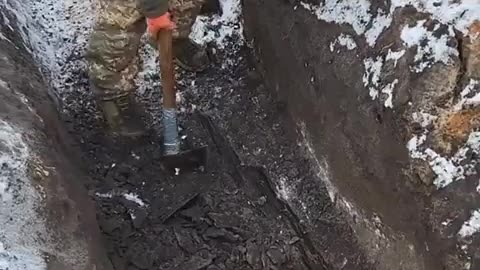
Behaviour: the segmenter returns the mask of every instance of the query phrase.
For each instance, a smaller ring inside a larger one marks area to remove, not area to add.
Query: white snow
[[[330,50],[333,52],[335,48],[335,45],[339,45],[345,47],[349,50],[352,50],[358,47],[351,35],[348,35],[343,33],[334,40],[336,41],[331,42],[330,46]]]
[[[414,122],[418,123],[424,128],[428,127],[431,124],[439,117],[430,114],[423,111],[420,112],[415,112],[412,114],[412,118]]]
[[[463,176],[464,171],[461,166],[456,165],[455,159],[448,159],[441,156],[431,149],[427,149],[425,153],[427,154],[431,161],[429,162],[432,169],[436,176],[434,183],[438,188],[443,188],[455,181],[459,180],[464,179],[464,174]]]
[[[391,15],[380,9],[377,10],[378,14],[376,18],[372,13],[370,1],[366,0],[351,1],[343,0],[327,0],[321,5],[317,6],[307,3],[301,2],[302,6],[316,15],[319,20],[339,24],[347,24],[351,26],[358,36],[365,35],[366,41],[370,46],[374,46],[376,41],[382,32],[390,25],[392,20]]]
[[[139,205],[140,206],[146,206],[146,205],[137,194],[129,192],[129,193],[117,191],[110,191],[112,192],[102,193],[98,193],[98,191],[95,195],[100,198],[109,199],[110,199],[116,196],[120,196]]]
[[[244,42],[243,33],[243,24],[241,18],[241,0],[219,0],[222,11],[222,16],[216,15],[210,17],[206,16],[198,16],[190,34],[190,38],[199,44],[203,45],[207,43],[213,42],[221,49],[225,48],[228,38],[236,38],[235,43],[240,45]]]
[[[480,103],[480,93],[479,88],[480,82],[476,80],[472,79],[471,78],[468,85],[464,88],[460,94],[460,99],[456,105],[454,107],[456,111],[463,109],[465,105],[478,106]],[[471,95],[474,94],[473,96]]]
[[[100,198],[113,198],[113,194],[111,193],[98,193],[98,191],[95,195]]]
[[[404,56],[406,50],[395,51],[389,50],[384,60],[380,55],[375,58],[364,58],[364,64],[365,72],[363,76],[363,82],[365,87],[369,90],[369,94],[373,101],[380,98],[383,103],[383,106],[387,108],[393,108],[393,95],[395,87],[399,82],[398,78],[391,81],[382,82],[382,72],[385,64],[390,61],[394,61],[393,62],[394,69],[396,67],[399,59]]]
[[[278,182],[279,182],[279,185],[277,187],[277,196],[287,202],[291,201],[293,191],[288,183],[289,183],[288,179],[285,177],[281,177]]]
[[[394,61],[394,67],[396,67],[399,59],[404,55],[406,51],[404,50],[396,51],[396,52],[389,49],[389,50],[386,57],[386,61]]]
[[[464,0],[458,1],[440,0],[436,1],[428,0],[392,0],[392,5],[394,8],[407,6],[409,5],[414,7],[419,11],[431,14],[433,18],[447,25],[451,25],[464,34],[468,34],[468,27],[476,20],[480,20],[480,2],[477,0]]]
[[[418,73],[423,71],[426,67],[431,67],[434,63],[441,62],[445,64],[449,64],[451,60],[451,56],[458,56],[458,52],[456,48],[453,48],[447,45],[448,38],[454,35],[452,26],[449,29],[449,34],[444,34],[439,37],[435,36],[432,31],[427,30],[425,26],[426,20],[417,21],[417,25],[412,27],[406,26],[403,29],[401,33],[401,38],[407,47],[417,46],[417,52],[414,59],[414,61],[418,64],[412,68],[412,70]]]
[[[420,21],[413,27],[406,26],[402,29],[401,37],[407,47],[416,49],[415,62],[411,68],[412,72],[420,73],[438,62],[449,64],[452,56],[458,56],[458,50],[447,45],[448,40],[455,37],[454,29],[468,35],[468,27],[476,20],[480,20],[480,0],[465,0],[456,2],[445,0],[434,1],[428,0],[392,0],[388,10],[380,8],[374,10],[369,0],[352,1],[348,0],[326,0],[318,5],[301,2],[301,6],[312,13],[320,20],[341,25],[350,25],[358,36],[364,37],[367,44],[373,48],[376,44],[378,39],[383,32],[390,27],[395,11],[399,8],[410,6],[423,13],[430,13],[432,18],[437,20],[448,27],[448,32],[439,36],[432,33],[440,27],[438,23],[432,30],[428,30],[424,25],[426,21]],[[371,99],[376,99],[381,90],[376,79],[380,76],[378,72],[379,64],[377,55],[364,60],[367,76],[373,80],[365,84],[369,89]],[[392,81],[386,83],[384,90],[389,94]],[[390,107],[390,94],[384,103],[385,106]],[[330,43],[330,51],[334,51],[335,43]],[[400,57],[404,55],[397,56],[390,55],[390,57]],[[394,59],[387,56],[386,60]],[[475,102],[480,100],[479,95]],[[398,58],[394,61],[396,66]]]
[[[391,24],[395,10],[398,8],[409,6],[416,8],[419,12],[430,13],[434,19],[438,20],[444,24],[450,25],[465,34],[468,34],[468,27],[476,20],[480,20],[480,2],[477,0],[463,0],[456,3],[452,1],[444,0],[435,1],[429,0],[391,0],[390,10],[377,9],[374,16],[370,1],[366,0],[351,1],[349,0],[325,0],[324,3],[317,6],[307,3],[301,2],[301,6],[310,11],[320,20],[333,23],[350,25],[359,36],[364,35],[367,43],[372,47],[375,45],[378,38]]]
[[[117,197],[119,196],[124,198],[129,201],[133,202],[138,205],[142,207],[146,207],[148,205],[136,194],[131,192],[127,193],[128,192],[114,191],[109,191],[111,192],[103,193],[98,193],[98,191],[95,195],[100,198],[107,199],[112,199],[113,197]]]
[[[383,31],[389,27],[392,21],[392,19],[391,14],[387,14],[387,13],[380,9],[377,10],[378,13],[377,17],[373,18],[371,26],[371,28],[366,31],[365,35],[366,41],[369,46],[375,46],[376,42],[378,38],[383,32]]]
[[[331,179],[330,170],[329,166],[325,158],[318,158],[320,157],[315,150],[311,141],[310,135],[308,133],[305,123],[300,123],[300,130],[303,140],[304,146],[305,144],[307,155],[308,153],[309,158],[313,160],[317,171],[316,175],[319,179],[323,181],[327,189],[328,195],[332,202],[336,202],[338,192],[333,183]]]
[[[0,152],[0,201],[5,202],[10,202],[13,198],[13,194],[10,189],[13,181],[12,176],[19,175],[26,178],[26,163],[28,156],[28,150],[19,132],[16,131],[12,125],[0,119],[0,150],[3,152]]]
[[[142,207],[146,206],[146,205],[140,198],[137,194],[131,193],[125,193],[127,194],[123,194],[123,196],[124,198],[137,204]]]
[[[355,32],[359,35],[364,34],[367,29],[367,23],[372,20],[372,15],[370,12],[370,3],[368,0],[346,1],[326,0],[323,5],[317,6],[302,2],[300,3],[305,9],[309,10],[316,15],[319,20],[340,24],[348,24],[352,26]]]
[[[358,47],[357,46],[357,45],[353,39],[352,36],[348,35],[342,33],[337,39],[339,45],[346,47],[348,50],[352,50]]]
[[[459,229],[458,235],[463,238],[472,236],[474,234],[479,232],[480,230],[480,210],[475,210],[471,215],[471,216],[463,225],[460,230]]]
[[[44,220],[36,211],[41,201],[41,196],[32,185],[27,173],[28,160],[31,154],[29,149],[22,136],[22,132],[8,122],[0,119],[0,232],[0,269],[17,270],[42,270],[46,269],[46,264],[43,258],[43,252],[48,248],[44,239],[46,231]]]
[[[425,154],[421,152],[418,148],[420,146],[424,143],[426,139],[426,135],[424,134],[420,136],[414,136],[408,141],[407,146],[408,151],[409,149],[410,155],[413,158],[421,159],[420,158],[424,159],[426,156]]]
[[[468,151],[472,151],[477,154],[480,154],[480,132],[473,132],[470,134],[466,144],[461,148],[451,157],[442,156],[429,148],[424,148],[423,145],[427,139],[428,131],[425,131],[424,134],[419,137],[416,135],[411,138],[407,144],[411,158],[424,160],[428,161],[431,168],[435,175],[434,183],[437,188],[440,189],[444,188],[456,181],[465,179],[465,177],[472,174],[471,171],[478,162],[475,158],[466,162],[466,154]]]
[[[387,84],[384,88],[382,88],[381,92],[387,95],[387,97],[385,101],[384,102],[384,106],[388,108],[393,108],[393,102],[392,104],[393,94],[393,90],[395,86],[398,82],[398,79],[396,79],[391,83]]]
[[[368,88],[369,90],[369,94],[372,99],[373,100],[377,99],[379,94],[379,89],[378,91],[380,81],[380,77],[383,65],[383,61],[381,57],[377,57],[376,59],[368,58],[364,59],[365,73],[363,77],[364,86]]]

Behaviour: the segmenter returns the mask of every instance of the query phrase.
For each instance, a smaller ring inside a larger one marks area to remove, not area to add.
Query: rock
[[[117,217],[113,217],[111,218],[102,220],[101,218],[100,221],[100,226],[103,232],[110,234],[115,230],[120,228],[122,223],[121,224],[121,220]]]
[[[149,253],[151,252],[147,252],[148,248],[146,248],[143,244],[139,243],[134,243],[132,244],[131,244],[127,251],[128,261],[140,269],[150,269],[153,265],[153,256]]]
[[[206,209],[201,207],[197,205],[195,205],[191,207],[184,210],[180,211],[180,215],[193,221],[196,222],[200,221],[201,218],[205,216],[206,212]]]
[[[260,206],[262,206],[266,204],[267,200],[266,196],[264,196],[260,197],[257,201],[257,204]]]
[[[191,254],[194,254],[198,249],[197,245],[199,244],[194,241],[198,238],[196,231],[189,229],[182,228],[178,226],[177,225],[174,229],[175,236],[180,247],[187,252]]]
[[[292,245],[298,242],[299,240],[300,242],[300,238],[295,236],[296,237],[294,237],[288,242],[291,246]]]
[[[269,257],[273,264],[277,265],[275,266],[280,266],[286,263],[286,257],[284,253],[277,247],[271,247],[267,252],[268,257]]]
[[[126,270],[126,266],[127,264],[125,259],[118,256],[119,255],[113,254],[115,255],[110,256],[110,260],[112,261],[113,266],[115,270]]]
[[[178,269],[181,270],[198,270],[203,269],[207,267],[211,264],[213,263],[213,259],[216,257],[211,254],[207,254],[207,256],[201,257],[203,256],[195,255],[193,256],[187,261],[181,265],[180,265]]]
[[[246,252],[246,259],[249,264],[255,269],[261,269],[261,251],[259,247],[251,241],[249,241],[248,243],[247,241]]]
[[[234,218],[230,215],[223,214],[210,212],[207,216],[213,220],[216,227],[223,228],[227,228],[236,227],[238,224],[239,223],[237,219]]]
[[[238,241],[239,240],[239,236],[232,233],[224,229],[219,229],[211,227],[204,232],[203,236],[205,240],[212,239],[218,239],[233,243]]]
[[[470,35],[477,38],[470,38],[468,40],[464,40],[464,52],[466,55],[464,61],[466,61],[466,72],[469,77],[480,79],[480,37],[479,39],[480,33],[480,21],[476,20],[469,28]]]
[[[140,208],[136,208],[129,211],[130,212],[131,212],[132,223],[135,228],[138,229],[142,227],[144,223],[148,216],[146,209]]]

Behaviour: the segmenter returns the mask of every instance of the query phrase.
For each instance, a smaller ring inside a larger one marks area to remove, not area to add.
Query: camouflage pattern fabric
[[[91,83],[98,98],[104,100],[110,100],[123,97],[136,89],[134,80],[139,70],[138,53],[141,38],[146,29],[145,17],[140,7],[139,0],[98,0],[96,24],[90,38],[87,54],[88,70]],[[170,0],[170,11],[177,27],[173,34],[175,38],[187,38],[197,15],[198,15],[205,0]]]

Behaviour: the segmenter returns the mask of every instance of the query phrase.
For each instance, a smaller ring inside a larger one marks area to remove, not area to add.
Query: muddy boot
[[[193,72],[199,72],[204,70],[209,66],[210,62],[206,49],[187,38],[186,39],[182,38],[174,41],[173,47],[176,61],[179,66],[185,70]]]
[[[133,96],[129,95],[129,96],[122,97],[114,100],[104,101],[100,101],[99,104],[103,113],[103,116],[111,132],[115,135],[125,137],[137,137],[141,136],[145,134],[146,130],[144,123],[140,116],[137,106],[136,102]]]

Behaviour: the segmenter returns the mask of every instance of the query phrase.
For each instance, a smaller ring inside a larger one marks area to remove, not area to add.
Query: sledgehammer
[[[160,56],[160,60],[161,78],[163,90],[163,124],[164,128],[163,133],[163,160],[166,166],[172,169],[193,169],[201,166],[205,166],[207,157],[207,147],[198,148],[186,150],[181,150],[181,142],[178,131],[176,95],[175,72],[173,57],[173,42],[171,30],[162,30],[158,33],[157,44]]]

